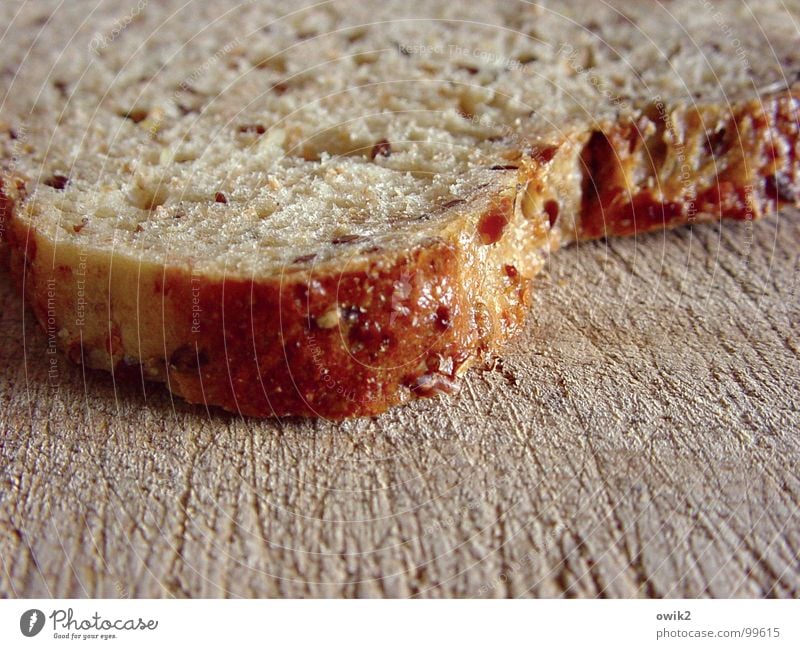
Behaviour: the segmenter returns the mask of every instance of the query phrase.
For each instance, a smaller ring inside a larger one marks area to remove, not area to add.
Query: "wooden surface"
[[[112,384],[108,375],[86,374],[58,355],[50,378],[46,336],[37,330],[4,276],[0,276],[0,426],[0,596],[425,596],[800,596],[800,452],[799,267],[800,218],[794,213],[755,224],[727,224],[561,250],[537,285],[537,300],[529,328],[494,369],[470,372],[460,396],[419,402],[374,419],[343,423],[244,420],[174,402],[162,388]]]

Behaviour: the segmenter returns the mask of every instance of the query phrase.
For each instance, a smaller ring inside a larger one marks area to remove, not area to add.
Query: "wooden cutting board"
[[[255,421],[184,405],[156,386],[114,385],[108,375],[84,372],[59,355],[48,354],[47,342],[3,275],[0,280],[1,329],[0,596],[46,597],[237,596],[800,596],[800,362],[798,355],[800,217],[790,212],[782,218],[582,245],[560,251],[536,286],[537,299],[528,329],[492,369],[471,371],[459,397],[417,402],[379,417],[336,424],[317,421]]]

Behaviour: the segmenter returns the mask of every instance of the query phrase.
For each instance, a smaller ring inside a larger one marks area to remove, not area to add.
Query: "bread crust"
[[[316,416],[336,419],[377,414],[407,399],[457,391],[459,374],[475,359],[495,351],[521,326],[529,301],[529,281],[544,263],[545,253],[571,240],[631,234],[702,220],[756,218],[800,197],[797,93],[787,92],[734,106],[679,108],[658,115],[643,114],[641,120],[610,125],[546,148],[547,154],[521,152],[518,170],[512,164],[498,172],[498,181],[481,190],[470,204],[456,207],[464,213],[448,229],[403,253],[376,252],[367,260],[265,279],[194,276],[190,267],[149,265],[99,252],[82,252],[72,244],[54,244],[23,219],[10,215],[11,267],[38,319],[47,328],[55,320],[58,344],[72,360],[116,372],[140,372],[145,379],[164,381],[170,390],[188,400],[252,416]],[[579,203],[554,210],[542,204],[555,185],[566,182],[566,170],[576,166],[584,170]],[[558,212],[573,210],[579,215],[572,227],[559,227]],[[730,135],[730,146],[715,150],[713,136],[721,130]],[[693,170],[686,183],[678,157],[681,153]],[[2,209],[11,214],[16,203],[4,192]]]
[[[586,176],[577,239],[591,239],[608,236],[624,236],[693,223],[716,221],[722,218],[736,220],[755,220],[778,209],[782,204],[797,204],[800,194],[799,91],[795,89],[727,107],[717,105],[682,107],[670,111],[658,106],[635,122],[626,122],[593,134],[583,153]]]
[[[190,402],[216,406],[249,416],[305,415],[337,419],[376,414],[413,397],[425,397],[457,391],[457,377],[475,357],[494,351],[521,326],[528,300],[527,281],[542,263],[534,256],[513,267],[516,251],[532,247],[531,238],[541,236],[541,223],[530,222],[518,207],[516,177],[512,173],[479,193],[458,225],[396,256],[377,251],[369,260],[306,272],[290,272],[273,279],[198,277],[186,268],[142,264],[109,254],[99,255],[61,243],[56,245],[20,219],[11,221],[11,268],[43,328],[56,331],[58,344],[74,362],[123,374],[140,373],[143,378],[165,382],[170,390]],[[480,236],[479,225],[487,215],[504,220],[503,237],[489,245]]]

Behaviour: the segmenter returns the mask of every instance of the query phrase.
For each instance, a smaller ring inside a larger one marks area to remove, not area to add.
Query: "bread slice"
[[[797,202],[799,183],[795,3],[647,3],[586,9],[569,2],[406,2],[360,3],[349,0],[289,8],[278,2],[238,3],[174,1],[140,5],[121,17],[118,6],[101,2],[87,18],[85,6],[12,2],[3,6],[6,49],[14,52],[3,75],[1,211],[13,269],[38,318],[72,359],[95,368],[140,373],[190,400],[250,415],[315,415],[335,418],[374,414],[409,398],[456,391],[458,377],[477,357],[495,352],[521,325],[529,301],[529,282],[554,249],[574,240],[637,232],[723,217],[754,220],[784,202]]]

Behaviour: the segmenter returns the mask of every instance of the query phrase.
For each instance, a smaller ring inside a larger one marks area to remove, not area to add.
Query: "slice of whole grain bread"
[[[528,300],[528,283],[554,249],[576,239],[633,233],[723,217],[750,220],[798,198],[797,3],[708,3],[685,0],[585,7],[569,2],[335,2],[303,5],[175,0],[134,5],[128,11],[111,2],[12,2],[2,5],[8,59],[3,75],[0,133],[3,163],[0,214],[12,266],[38,318],[74,361],[162,381],[187,400],[258,416],[297,414],[340,417],[378,413],[396,402],[457,389],[457,377],[475,359],[496,349],[522,325]]]

